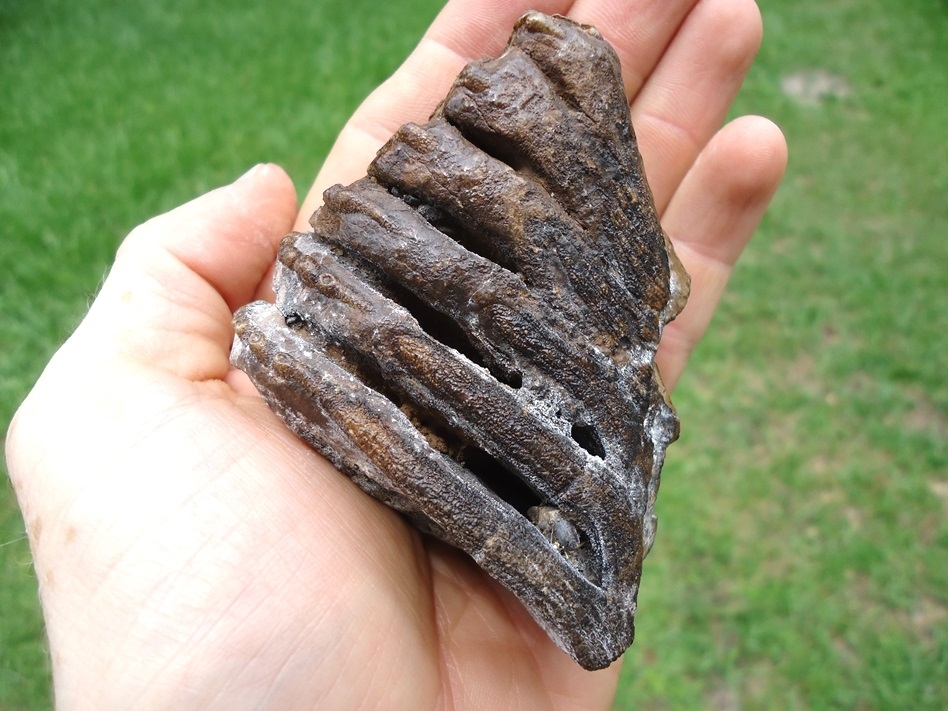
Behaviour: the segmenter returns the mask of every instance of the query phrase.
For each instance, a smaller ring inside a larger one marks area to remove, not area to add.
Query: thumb
[[[192,380],[219,379],[228,374],[228,350],[232,339],[231,314],[235,308],[254,299],[272,264],[281,238],[291,229],[297,210],[294,186],[284,171],[274,165],[258,165],[232,184],[213,191],[139,226],[124,240],[108,278],[76,336],[91,337],[99,352],[117,355],[142,366],[155,367]]]

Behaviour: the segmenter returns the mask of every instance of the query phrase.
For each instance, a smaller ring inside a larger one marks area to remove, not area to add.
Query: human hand
[[[270,413],[243,375],[228,366],[232,309],[269,293],[267,278],[279,240],[297,217],[293,187],[280,170],[264,165],[239,181],[142,225],[130,235],[86,320],[55,357],[16,417],[8,436],[8,463],[30,536],[50,642],[57,699],[61,708],[320,707],[607,708],[614,693],[619,666],[587,673],[551,644],[514,599],[460,554],[418,534],[397,515],[368,497],[300,442]],[[666,382],[673,383],[708,322],[730,269],[778,184],[786,153],[779,131],[761,119],[741,119],[715,135],[759,41],[759,16],[750,1],[652,2],[572,2],[570,16],[599,26],[621,55],[642,152],[663,221],[694,281],[688,308],[666,331],[661,355]],[[497,53],[527,2],[452,0],[400,73],[371,96],[342,133],[298,219],[305,221],[325,186],[359,178],[378,146],[405,120],[423,121],[467,59]],[[551,2],[540,10],[565,12],[571,3]]]

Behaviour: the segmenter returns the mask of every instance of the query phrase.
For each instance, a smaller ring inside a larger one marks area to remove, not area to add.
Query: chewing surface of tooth
[[[329,189],[309,232],[288,234],[281,247],[274,279],[277,304],[252,303],[236,313],[233,363],[247,372],[267,402],[296,434],[318,450],[365,491],[405,514],[421,529],[462,549],[516,595],[558,645],[589,670],[607,666],[631,644],[641,566],[655,534],[654,503],[666,446],[677,437],[678,423],[653,362],[663,327],[684,306],[689,281],[659,224],[637,149],[616,55],[596,30],[562,18],[530,13],[519,20],[503,55],[466,66],[428,124],[403,126],[379,152],[362,181]]]

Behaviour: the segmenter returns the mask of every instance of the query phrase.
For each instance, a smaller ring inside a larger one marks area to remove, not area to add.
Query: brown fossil
[[[638,153],[616,55],[594,28],[532,12],[519,20],[502,56],[468,64],[427,125],[405,124],[379,152],[362,181],[329,189],[307,232],[288,235],[281,246],[275,276],[276,306],[258,301],[237,311],[233,357],[288,426],[373,496],[402,512],[421,529],[465,550],[489,573],[514,593],[561,648],[589,670],[607,666],[631,644],[642,561],[655,535],[653,508],[666,446],[677,437],[678,423],[653,361],[662,328],[684,306],[689,282],[659,223]]]

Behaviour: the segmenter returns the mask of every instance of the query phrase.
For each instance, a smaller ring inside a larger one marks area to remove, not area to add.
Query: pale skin
[[[423,121],[466,61],[500,51],[515,19],[527,9],[557,12],[597,26],[618,51],[645,165],[666,230],[693,280],[690,303],[664,334],[659,359],[665,382],[672,389],[710,320],[733,266],[771,199],[785,168],[786,148],[782,133],[766,119],[746,116],[720,127],[761,40],[761,19],[753,0],[451,0],[413,54],[390,80],[369,97],[344,129],[300,210],[289,178],[275,165],[258,166],[240,180],[141,225],[122,244],[108,279],[80,327],[55,356],[15,417],[7,441],[8,465],[30,539],[48,633],[59,709],[167,708],[603,709],[613,703],[620,663],[595,673],[584,671],[547,639],[514,599],[463,556],[415,532],[400,517],[371,499],[300,442],[272,415],[248,381],[228,364],[232,311],[250,300],[270,297],[269,276],[278,241],[292,226],[303,226],[327,186],[357,180],[381,143],[404,121]]]

